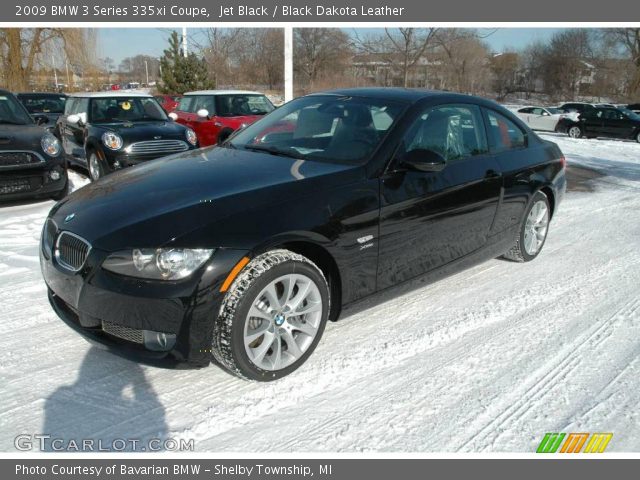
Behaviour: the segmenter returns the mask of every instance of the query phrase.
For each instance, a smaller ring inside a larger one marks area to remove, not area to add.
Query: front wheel
[[[640,142],[640,131],[639,131],[636,136],[636,140],[639,144]]]
[[[532,201],[528,209],[525,213],[525,217],[514,245],[508,252],[504,254],[504,258],[519,262],[527,262],[533,260],[540,252],[546,240],[550,216],[550,206],[546,195],[541,192],[537,192],[534,196]]]
[[[93,182],[97,181],[105,175],[105,169],[103,163],[98,155],[95,151],[90,151],[88,159],[88,164],[90,177]]]
[[[321,270],[307,258],[287,250],[278,249],[267,252],[253,259],[235,280],[226,294],[214,326],[212,353],[215,361],[234,374],[251,380],[272,381],[289,374],[302,365],[312,353],[322,336],[329,313],[330,296],[327,282]]]

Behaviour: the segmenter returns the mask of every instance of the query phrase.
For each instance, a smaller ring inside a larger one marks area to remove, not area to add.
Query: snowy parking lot
[[[44,433],[64,439],[173,438],[194,439],[195,450],[244,452],[375,451],[428,452],[432,451],[533,452],[546,432],[614,432],[608,451],[640,451],[640,144],[620,141],[575,139],[546,133],[542,136],[558,143],[568,159],[570,190],[553,219],[545,248],[535,262],[519,264],[496,259],[428,286],[418,281],[397,288],[394,294],[346,312],[340,322],[329,324],[317,351],[299,371],[273,384],[243,382],[214,366],[199,370],[167,370],[138,365],[91,346],[59,320],[49,306],[38,263],[38,242],[42,224],[53,202],[43,201],[0,207],[0,351],[0,450],[13,452],[16,435]],[[72,176],[76,189],[87,181],[75,171]]]

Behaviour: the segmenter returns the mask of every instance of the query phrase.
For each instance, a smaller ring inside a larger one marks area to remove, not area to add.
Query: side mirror
[[[197,111],[197,116],[201,118],[208,119],[209,119],[209,113],[207,109],[201,109]]]
[[[80,125],[86,124],[87,120],[86,113],[79,113],[77,114],[72,114],[68,116],[67,117],[67,122],[71,124],[75,124]]]
[[[35,114],[34,119],[37,125],[44,125],[48,123],[49,123],[49,118],[47,115],[41,114],[40,115],[36,115]]]
[[[172,121],[176,121],[178,119],[178,115],[176,113],[172,112],[168,114],[168,118]]]
[[[436,152],[431,150],[423,149],[415,149],[406,153],[401,159],[401,166],[410,170],[425,172],[438,172],[442,170],[446,167],[446,159]]]

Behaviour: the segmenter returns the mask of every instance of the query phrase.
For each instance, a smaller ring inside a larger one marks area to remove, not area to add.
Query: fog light
[[[49,176],[52,181],[56,181],[60,179],[61,177],[61,173],[56,170],[52,170],[49,172]]]
[[[174,346],[176,342],[176,334],[169,334],[147,330],[143,330],[143,335],[144,345],[148,350],[157,351],[167,351],[171,350]]]

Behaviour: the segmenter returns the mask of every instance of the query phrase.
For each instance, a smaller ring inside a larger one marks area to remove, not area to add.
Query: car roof
[[[241,90],[201,90],[199,91],[184,92],[184,96],[191,95],[234,95],[243,94],[260,95],[264,95],[263,93],[255,91]]]
[[[16,94],[19,96],[42,96],[63,97],[67,97],[67,94],[63,93],[47,92],[21,92]]]
[[[421,100],[429,98],[440,98],[447,101],[462,101],[473,100],[473,102],[478,104],[483,103],[489,105],[498,105],[494,102],[480,97],[469,95],[445,91],[396,87],[368,87],[366,88],[357,88],[339,89],[313,93],[309,96],[318,95],[329,95],[348,96],[365,97],[375,99],[381,99],[406,103],[414,103]]]
[[[150,98],[154,97],[149,93],[137,92],[133,92],[125,90],[112,90],[114,91],[102,92],[88,92],[72,93],[68,95],[69,97],[92,98],[99,98],[122,97],[126,96],[129,97],[137,97]]]

